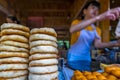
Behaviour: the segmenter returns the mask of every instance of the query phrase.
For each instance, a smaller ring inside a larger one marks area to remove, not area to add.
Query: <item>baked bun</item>
[[[57,55],[55,54],[32,54],[29,58],[29,60],[35,60],[44,59],[57,58]]]
[[[39,34],[37,33],[42,34],[47,34],[52,36],[57,37],[57,34],[53,28],[48,28],[44,27],[46,28],[36,28],[32,29],[30,33],[33,34]]]
[[[0,78],[12,78],[21,76],[29,74],[28,73],[28,71],[26,70],[17,70],[13,71],[1,71],[0,74]]]
[[[38,40],[40,41],[32,41],[30,44],[30,48],[38,46],[52,46],[57,48],[57,46],[56,42],[43,40]]]
[[[27,75],[23,76],[21,76],[13,78],[0,78],[0,80],[27,80]]]
[[[25,52],[0,52],[0,58],[4,58],[13,57],[19,57],[28,58],[29,56],[29,54]]]
[[[33,42],[31,41],[43,40],[47,40],[57,42],[57,41],[56,37],[50,35],[44,34],[34,34],[30,36],[30,41]]]
[[[27,27],[22,25],[11,23],[3,23],[5,24],[1,25],[1,30],[8,29],[14,29],[21,30],[26,32],[30,32],[30,29]]]
[[[56,65],[52,65],[50,66],[45,66],[33,67],[29,67],[29,69],[30,73],[39,74],[49,74],[53,72],[56,72],[58,70],[58,66]]]
[[[53,65],[57,65],[58,63],[57,59],[42,59],[40,60],[34,60],[29,62],[29,66],[46,66]]]
[[[14,34],[23,36],[27,38],[29,38],[30,34],[28,32],[20,31],[22,30],[9,29],[5,29],[1,31],[1,34],[2,36],[7,35],[14,35]]]
[[[58,52],[57,48],[56,48],[52,46],[39,46],[31,48],[30,53],[31,54],[40,53],[44,53],[47,54],[45,53],[57,54]]]
[[[7,63],[5,64],[10,63],[28,63],[28,59],[24,58],[16,57],[12,57],[8,58],[1,58],[0,60],[0,64],[4,64]]]
[[[28,39],[23,36],[17,35],[4,35],[6,36],[2,36],[0,40],[0,42],[5,41],[6,41],[10,40],[19,42],[28,43],[29,42]]]
[[[57,78],[58,74],[58,72],[56,72],[54,73],[49,74],[39,75],[30,73],[29,76],[29,80],[55,80],[53,79]]]
[[[18,52],[27,52],[28,53],[30,51],[24,48],[20,48],[12,46],[2,45],[0,45],[0,51],[5,51]]]
[[[21,70],[21,69],[24,70],[26,69],[27,71],[28,65],[26,64],[1,64],[0,67],[0,71],[9,70],[18,70],[16,69]]]
[[[8,45],[9,46],[13,46],[23,48],[29,49],[29,45],[27,43],[23,43],[14,41],[2,41],[1,44]]]

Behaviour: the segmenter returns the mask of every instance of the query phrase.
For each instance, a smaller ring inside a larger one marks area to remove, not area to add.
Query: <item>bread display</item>
[[[56,45],[57,40],[57,38],[56,40],[57,35],[54,29],[50,28],[34,28],[36,29],[32,29],[30,33],[30,54],[29,61],[30,59],[29,66],[29,80],[58,80],[58,65],[57,67],[58,62],[56,58],[57,58],[58,51],[57,48],[57,43]]]
[[[28,80],[58,80],[58,68],[57,64],[58,64],[57,56],[58,52],[57,47],[57,35],[54,29],[52,28],[36,28],[31,30],[31,33],[29,28],[22,25],[20,25],[12,23],[3,23],[5,24],[1,25],[1,30],[0,47],[0,80],[27,80],[27,78],[29,78]],[[28,74],[28,69],[29,71],[29,77]]]
[[[26,80],[28,75],[28,68],[29,58],[28,60],[29,56],[29,40],[30,30],[29,28],[25,26],[12,23],[3,23],[5,24],[1,25],[1,30],[0,47],[0,80]]]

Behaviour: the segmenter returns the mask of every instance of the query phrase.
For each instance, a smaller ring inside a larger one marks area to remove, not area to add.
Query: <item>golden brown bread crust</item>
[[[57,54],[49,54],[51,53],[47,54],[45,54],[41,53],[43,54],[37,53],[36,54],[32,54],[29,58],[30,62],[31,60],[35,60],[46,59],[57,58]]]
[[[38,66],[46,66],[57,65],[58,64],[58,60],[54,58],[52,59],[46,59],[34,60],[29,62],[29,66],[33,66],[31,67]]]
[[[0,67],[0,72],[3,71],[11,71],[14,70],[12,71],[17,70],[27,70],[28,68],[28,64],[1,64]]]
[[[40,41],[32,41],[30,44],[30,48],[32,48],[38,46],[52,46],[56,48],[57,48],[57,46],[56,42],[43,40],[38,40]]]
[[[52,65],[48,66],[43,66],[31,67],[28,68],[29,72],[35,74],[48,74],[53,73],[57,71],[58,71],[58,69],[57,65]]]
[[[41,53],[45,54],[49,53],[53,54],[57,54],[58,52],[57,48],[56,48],[52,46],[39,46],[31,48],[30,53],[31,54]]]
[[[21,75],[23,76],[19,76],[10,78],[0,78],[0,80],[27,80],[27,75]]]
[[[28,74],[28,70],[15,70],[11,71],[1,71],[0,74],[0,78],[13,78],[26,75]]]
[[[40,40],[45,40],[57,42],[57,41],[56,37],[50,35],[44,34],[32,34],[30,37],[30,42]]]
[[[1,31],[5,29],[14,29],[21,30],[26,32],[30,32],[30,29],[27,27],[22,25],[11,23],[3,23],[5,24],[1,25]]]
[[[27,38],[29,38],[30,34],[28,32],[20,31],[22,30],[10,29],[5,29],[1,31],[1,36],[8,35],[15,35],[13,34],[24,36]]]
[[[1,50],[0,54],[0,58],[4,58],[17,57],[28,58],[29,56],[29,54],[25,52],[5,52],[7,51],[3,52]]]
[[[13,52],[25,52],[29,53],[29,50],[24,48],[21,48],[12,46],[2,45],[1,43],[0,47],[0,51],[6,51],[10,52],[8,51]]]
[[[0,42],[5,41],[9,41],[7,40],[14,41],[25,43],[28,43],[29,42],[27,38],[23,36],[17,35],[4,35],[6,36],[2,36],[0,39]]]
[[[53,28],[49,28],[45,27],[46,28],[35,28],[30,31],[31,34],[47,34],[52,36],[57,37],[57,34]]]
[[[11,40],[7,41],[2,41],[1,43],[2,45],[15,46],[16,47],[29,49],[29,44],[25,43],[18,42],[14,41],[9,41]]]
[[[39,80],[37,79],[42,80],[50,80],[54,79],[58,77],[58,72],[55,72],[53,73],[41,75],[39,74],[34,74],[30,73],[29,76],[29,80]]]
[[[28,63],[29,62],[27,58],[15,57],[12,57],[8,58],[1,58],[0,60],[0,64],[8,64],[13,63],[11,64],[18,63],[16,64],[23,63]]]

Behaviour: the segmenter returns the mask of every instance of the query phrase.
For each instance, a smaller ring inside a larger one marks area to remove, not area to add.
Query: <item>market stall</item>
[[[120,39],[120,22],[119,18],[120,14],[120,7],[112,10],[107,10],[112,8],[119,7],[120,1],[118,0],[11,0],[13,1],[7,0],[0,0],[0,80],[120,80]],[[103,12],[108,11],[107,14]],[[89,4],[89,2],[93,2]],[[97,13],[101,13],[100,15]],[[101,3],[101,8],[100,6]]]

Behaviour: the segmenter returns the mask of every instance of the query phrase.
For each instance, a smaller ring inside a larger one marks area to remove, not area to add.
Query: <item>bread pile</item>
[[[30,32],[29,28],[21,25],[10,23],[4,23],[1,27],[1,31],[0,46],[0,80],[26,80],[28,72],[28,66],[29,50],[29,32]]]
[[[57,41],[56,36],[57,38],[57,35],[54,29],[50,28],[35,28],[31,30],[30,35],[31,33],[30,40],[30,54],[31,56],[29,58],[30,62],[29,63],[29,80],[57,80],[58,72],[58,68],[57,66],[58,62],[56,58],[57,58],[57,53],[58,53],[56,41]]]

